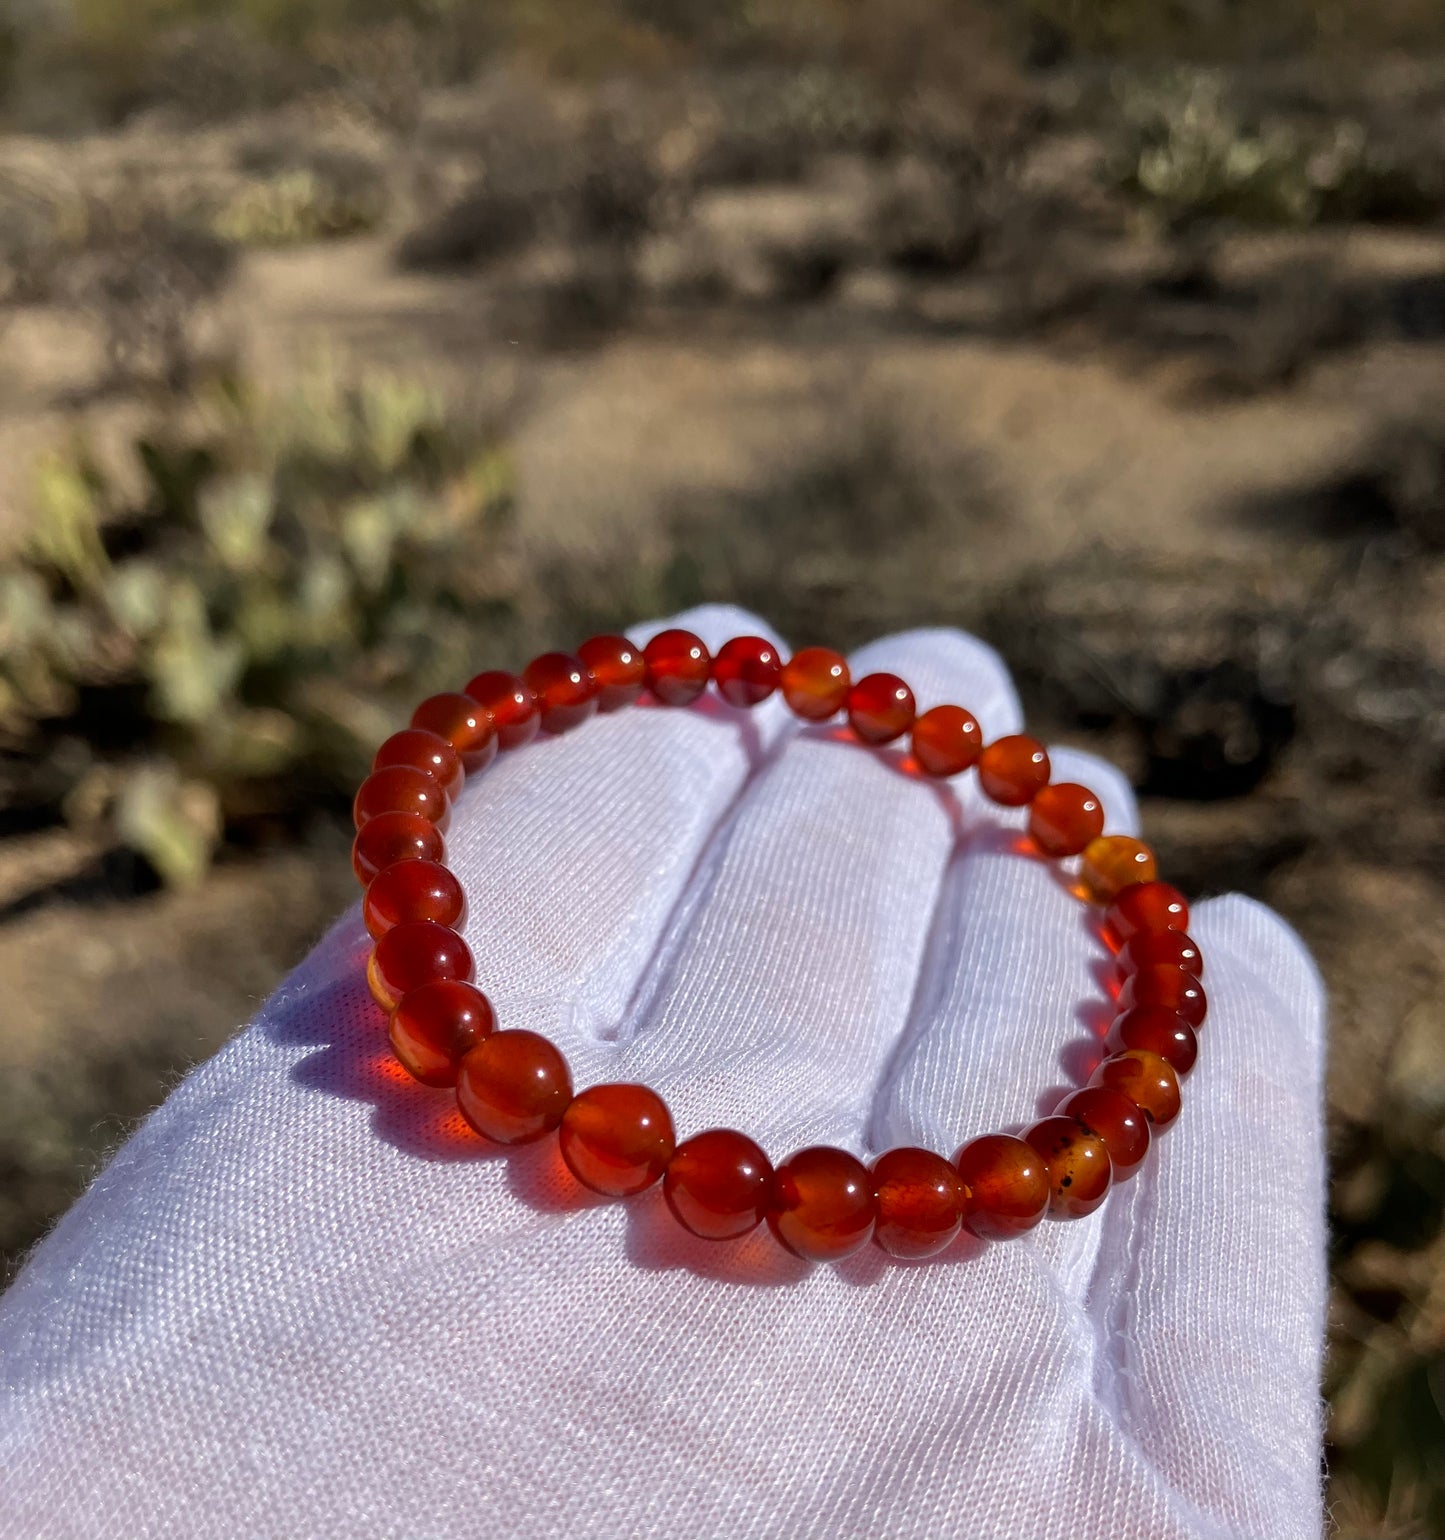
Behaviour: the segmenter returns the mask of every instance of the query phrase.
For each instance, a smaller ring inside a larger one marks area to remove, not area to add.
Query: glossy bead
[[[389,1038],[398,1059],[413,1077],[425,1084],[438,1087],[455,1085],[461,1059],[484,1037],[492,1032],[496,1022],[489,1000],[471,984],[456,980],[436,980],[409,991],[398,1003],[390,1017]]]
[[[953,1164],[930,1150],[903,1146],[880,1155],[871,1166],[878,1211],[873,1239],[885,1252],[900,1258],[921,1258],[937,1254],[953,1242],[961,1230],[966,1189]]]
[[[414,921],[398,925],[386,932],[375,944],[368,965],[367,976],[373,998],[389,1013],[404,995],[423,984],[436,979],[452,979],[470,981],[473,975],[473,960],[465,941],[453,929],[428,921]]]
[[[445,846],[441,831],[428,819],[416,813],[388,812],[371,817],[355,836],[352,849],[353,869],[360,884],[369,885],[381,871],[397,863],[419,858],[439,863],[443,858]]]
[[[373,759],[372,770],[376,771],[396,765],[404,765],[421,770],[435,781],[450,800],[461,791],[465,777],[465,770],[460,756],[447,740],[425,729],[408,728],[395,733],[383,742]]]
[[[1115,835],[1095,838],[1083,850],[1079,876],[1089,899],[1096,904],[1109,906],[1123,889],[1133,883],[1152,882],[1156,874],[1155,858],[1151,849],[1142,842],[1129,836]]]
[[[1104,919],[1105,935],[1116,948],[1121,947],[1137,933],[1171,930],[1188,931],[1189,907],[1183,894],[1170,884],[1156,880],[1134,882],[1120,890],[1107,909]]]
[[[445,792],[431,776],[413,766],[395,765],[373,772],[361,784],[353,800],[353,821],[357,830],[378,814],[390,812],[414,813],[426,818],[444,832],[449,820],[449,806]]]
[[[712,665],[712,675],[719,692],[728,703],[736,707],[749,708],[755,706],[772,695],[778,686],[782,665],[777,649],[766,639],[754,636],[742,636],[730,640],[722,647]]]
[[[1089,1086],[1104,1086],[1119,1091],[1142,1109],[1155,1129],[1167,1127],[1177,1116],[1181,1106],[1178,1079],[1171,1065],[1158,1054],[1146,1050],[1132,1049],[1111,1055],[1098,1066],[1089,1080]]]
[[[669,1162],[663,1180],[664,1197],[676,1218],[687,1230],[705,1239],[722,1240],[740,1236],[753,1230],[765,1217],[772,1189],[773,1169],[762,1149],[741,1133],[717,1128],[697,1135],[679,1145]]]
[[[668,706],[684,706],[695,700],[705,689],[711,673],[711,657],[705,644],[693,633],[684,629],[672,628],[659,633],[644,648],[647,688],[657,700]]]
[[[489,713],[469,696],[458,692],[448,692],[431,696],[421,702],[412,714],[411,725],[434,733],[446,740],[460,756],[466,773],[474,774],[485,768],[497,755],[498,739]]]
[[[531,741],[539,730],[541,718],[535,695],[524,680],[504,670],[487,670],[473,677],[465,687],[465,694],[485,709],[490,717],[501,749],[515,749]]]
[[[1048,1208],[1054,1219],[1074,1219],[1083,1217],[1097,1209],[1106,1196],[1112,1179],[1111,1163],[1104,1140],[1072,1117],[1055,1115],[1034,1123],[1024,1134],[1025,1141],[1038,1153],[1045,1165],[1049,1191]]]
[[[1167,1060],[1180,1077],[1187,1075],[1197,1061],[1198,1039],[1192,1026],[1181,1016],[1166,1007],[1145,1005],[1126,1010],[1114,1020],[1105,1039],[1105,1048],[1111,1054],[1139,1048],[1155,1053]]]
[[[1046,1168],[1037,1151],[1023,1140],[1005,1133],[982,1136],[961,1147],[952,1160],[967,1191],[963,1224],[974,1234],[984,1239],[1005,1240],[1030,1230],[1040,1222],[1049,1203],[1049,1186]]]
[[[630,1196],[647,1188],[662,1176],[675,1150],[675,1133],[670,1113],[660,1097],[644,1085],[603,1083],[577,1094],[563,1117],[559,1133],[561,1157],[578,1180],[595,1192],[614,1197]]]
[[[606,714],[631,704],[638,698],[645,684],[646,669],[641,650],[623,636],[606,634],[590,638],[577,649],[577,656],[591,674],[597,686],[598,709]]]
[[[824,647],[807,647],[794,654],[781,671],[781,689],[790,710],[802,719],[815,722],[826,720],[844,708],[851,685],[851,674],[846,660],[840,653]]]
[[[849,724],[856,735],[868,745],[882,745],[893,741],[909,731],[915,721],[916,705],[913,692],[902,679],[891,673],[880,672],[867,675],[852,686],[847,695],[847,709]]]
[[[814,1145],[797,1152],[777,1167],[767,1216],[769,1226],[781,1244],[796,1255],[808,1260],[833,1261],[846,1256],[866,1245],[874,1230],[876,1207],[872,1176],[858,1159],[839,1149]]]
[[[995,740],[982,750],[978,763],[979,782],[986,795],[995,802],[1005,806],[1023,806],[1029,804],[1050,779],[1051,766],[1047,751],[1037,739],[1024,734],[1014,734]]]
[[[439,862],[423,859],[403,861],[384,868],[369,884],[363,903],[363,917],[369,933],[377,939],[398,924],[422,920],[453,927],[461,920],[465,905],[463,890],[452,872]]]
[[[1122,980],[1145,968],[1160,966],[1175,966],[1198,978],[1202,977],[1204,961],[1198,946],[1186,932],[1179,930],[1137,932],[1124,946],[1116,957],[1116,974]]]
[[[510,1145],[537,1139],[559,1126],[572,1096],[570,1075],[564,1057],[548,1039],[527,1030],[515,1029],[490,1033],[462,1058],[457,1077],[457,1105],[472,1128],[492,1141]]]
[[[1079,784],[1064,782],[1045,785],[1038,790],[1030,805],[1028,828],[1029,835],[1044,854],[1053,858],[1063,858],[1077,854],[1103,831],[1104,812],[1101,804],[1093,792]]]
[[[911,744],[914,757],[927,774],[939,777],[955,776],[968,769],[977,761],[983,746],[981,728],[973,714],[958,705],[939,705],[919,715],[913,726]]]
[[[586,666],[577,658],[561,652],[551,652],[534,659],[524,671],[523,680],[536,699],[542,731],[556,734],[576,727],[596,712],[598,705],[596,684]]]
[[[1197,978],[1177,967],[1166,964],[1143,969],[1131,975],[1125,980],[1117,1002],[1119,1011],[1126,1011],[1136,1006],[1161,1006],[1174,1011],[1196,1029],[1201,1026],[1207,1013],[1207,999],[1201,983]]]
[[[1063,1098],[1056,1109],[1057,1115],[1074,1119],[1102,1140],[1108,1152],[1114,1181],[1126,1180],[1135,1173],[1147,1154],[1151,1138],[1149,1121],[1140,1108],[1121,1092],[1102,1086],[1091,1086],[1078,1090]]]

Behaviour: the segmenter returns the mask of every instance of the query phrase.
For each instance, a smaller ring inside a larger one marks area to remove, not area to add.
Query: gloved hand
[[[44,1243],[0,1305],[0,1529],[6,1540],[150,1540],[154,1537],[664,1540],[1221,1537],[1280,1540],[1319,1534],[1320,1358],[1324,1289],[1321,982],[1299,941],[1274,914],[1237,895],[1198,904],[1190,927],[1206,951],[1211,1009],[1179,1121],[1098,1213],[1000,1245],[964,1240],[937,1260],[900,1264],[871,1247],[836,1266],[805,1266],[761,1231],[734,1244],[699,1241],[672,1222],[657,1188],[624,1204],[590,1199],[561,1168],[553,1141],[501,1154],[465,1131],[449,1093],[419,1087],[394,1066],[363,976],[368,939],[353,909],[232,1044],[178,1087]],[[643,1080],[668,1099],[681,1137],[714,1125],[740,1127],[777,1159],[817,1141],[869,1154],[905,1142],[949,1153],[967,1138],[1042,1116],[1096,1055],[1104,952],[1076,899],[1003,833],[1021,820],[983,802],[970,775],[943,787],[899,773],[895,759],[798,726],[777,698],[745,715],[710,697],[689,710],[640,706],[503,757],[463,794],[447,844],[470,901],[465,931],[502,1024],[545,1031],[565,1050],[578,1088],[603,1079]],[[928,704],[966,703],[991,738],[1021,727],[1017,697],[996,655],[966,635],[927,630],[866,647],[855,668],[900,671]],[[1055,774],[1094,787],[1116,832],[1135,828],[1135,807],[1116,770],[1060,749]],[[680,619],[710,643],[765,627],[747,614],[711,607]]]

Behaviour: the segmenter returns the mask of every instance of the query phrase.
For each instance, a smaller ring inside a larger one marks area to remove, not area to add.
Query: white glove
[[[0,1535],[6,1540],[149,1540],[153,1537],[692,1540],[914,1537],[1287,1540],[1320,1533],[1320,1358],[1324,1297],[1321,982],[1296,936],[1270,911],[1234,895],[1195,908],[1212,1006],[1181,1118],[1092,1217],[907,1265],[868,1248],[834,1267],[796,1262],[762,1230],[738,1243],[705,1243],[675,1225],[657,1188],[624,1204],[581,1198],[549,1141],[501,1154],[465,1132],[449,1093],[421,1088],[395,1068],[362,975],[368,939],[353,909],[236,1040],[171,1095],[40,1248],[0,1305]],[[502,1023],[553,1035],[578,1084],[638,1079],[664,1094],[682,1136],[721,1124],[752,1134],[775,1160],[816,1141],[870,1154],[906,1142],[950,1153],[969,1136],[1033,1120],[1071,1085],[1100,1004],[1103,953],[1075,898],[997,832],[1020,821],[982,802],[973,781],[928,785],[828,731],[801,730],[778,699],[742,714],[710,697],[689,710],[638,707],[502,757],[462,797],[448,852],[470,898],[466,934]],[[992,738],[1021,726],[1015,691],[995,654],[966,635],[927,630],[866,647],[854,667],[900,671],[928,704],[966,703]],[[1117,771],[1060,749],[1055,774],[1093,786],[1119,832],[1135,828],[1135,805]],[[712,607],[680,618],[710,643],[765,628],[747,613]]]

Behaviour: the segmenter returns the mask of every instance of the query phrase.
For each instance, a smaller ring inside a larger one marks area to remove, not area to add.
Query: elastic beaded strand
[[[1103,1203],[1110,1186],[1133,1175],[1180,1108],[1179,1082],[1194,1066],[1205,1011],[1202,952],[1187,930],[1190,908],[1181,892],[1158,879],[1153,851],[1131,835],[1105,834],[1103,806],[1087,787],[1052,780],[1047,749],[1021,732],[985,743],[977,719],[962,706],[938,705],[920,713],[908,683],[889,672],[854,679],[842,654],[812,646],[786,659],[764,637],[734,637],[713,655],[694,633],[673,627],[640,649],[622,635],[593,636],[572,653],[543,653],[519,674],[489,669],[458,692],[430,696],[379,750],[354,802],[353,870],[366,890],[363,912],[373,942],[366,973],[398,1061],[421,1084],[454,1088],[461,1117],[481,1138],[508,1146],[557,1134],[562,1161],[583,1185],[608,1197],[627,1198],[657,1183],[679,1226],[705,1241],[736,1239],[766,1224],[781,1245],[806,1261],[838,1261],[871,1241],[893,1257],[917,1259],[947,1250],[962,1230],[991,1243],[1021,1236],[1044,1219],[1082,1218]],[[529,1030],[499,1030],[493,1005],[475,984],[472,953],[461,933],[466,897],[445,861],[444,830],[464,782],[537,735],[570,731],[647,696],[665,706],[682,708],[710,686],[733,708],[748,710],[779,692],[796,719],[819,724],[843,711],[855,742],[881,748],[909,735],[910,771],[941,779],[976,769],[984,795],[1004,806],[1025,809],[1031,847],[1052,860],[1078,858],[1078,891],[1101,910],[1101,936],[1113,950],[1118,993],[1101,1060],[1089,1080],[1023,1133],[975,1137],[948,1159],[912,1146],[885,1151],[868,1166],[844,1150],[810,1146],[776,1165],[744,1133],[716,1128],[678,1142],[669,1108],[645,1085],[596,1085],[575,1093],[566,1060],[551,1041]]]

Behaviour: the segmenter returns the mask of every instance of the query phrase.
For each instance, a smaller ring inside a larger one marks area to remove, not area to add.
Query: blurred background
[[[0,1282],[144,1112],[236,1028],[353,894],[347,800],[373,747],[421,694],[587,632],[714,597],[755,607],[793,641],[854,644],[899,625],[956,624],[988,637],[1014,666],[1034,727],[1126,765],[1167,872],[1192,893],[1242,889],[1282,909],[1315,949],[1333,992],[1330,1507],[1342,1537],[1445,1535],[1445,427],[1445,11],[1433,0],[8,0],[0,26],[0,824]]]

